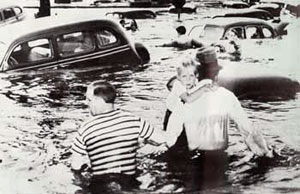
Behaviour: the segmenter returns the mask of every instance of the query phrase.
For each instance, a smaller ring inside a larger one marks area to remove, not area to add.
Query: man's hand
[[[168,150],[168,148],[166,144],[164,143],[162,144],[161,144],[157,146],[152,145],[148,144],[139,149],[139,153],[140,152],[143,154],[148,155],[153,154],[157,156],[158,155],[160,155]]]

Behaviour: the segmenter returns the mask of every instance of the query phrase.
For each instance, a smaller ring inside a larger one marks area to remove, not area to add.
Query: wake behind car
[[[26,15],[22,7],[20,6],[9,2],[3,1],[0,5],[0,27],[9,24],[17,22],[22,21],[26,18]]]
[[[1,39],[0,40],[0,71],[16,71],[46,69],[56,67],[76,66],[85,67],[89,65],[113,68],[114,67],[137,66],[148,62],[150,58],[148,51],[141,43],[134,43],[128,38],[120,25],[111,20],[105,19],[90,19],[90,18],[74,20],[74,18],[62,18],[57,16],[55,17],[46,17],[20,23],[17,25],[11,25],[0,28]]]

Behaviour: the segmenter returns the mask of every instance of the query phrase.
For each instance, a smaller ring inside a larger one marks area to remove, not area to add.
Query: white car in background
[[[8,24],[15,23],[21,21],[23,21],[26,17],[26,15],[23,8],[20,6],[10,2],[2,2],[1,0],[0,7],[0,27]]]

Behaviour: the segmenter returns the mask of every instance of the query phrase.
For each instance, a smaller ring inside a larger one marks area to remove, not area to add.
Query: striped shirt
[[[141,118],[127,112],[120,110],[114,110],[95,116],[89,120],[79,129],[72,146],[73,151],[83,155],[87,154],[90,160],[93,175],[100,175],[110,173],[120,173],[132,175],[136,173],[136,157],[138,145],[138,138],[148,139],[152,135],[154,128]]]

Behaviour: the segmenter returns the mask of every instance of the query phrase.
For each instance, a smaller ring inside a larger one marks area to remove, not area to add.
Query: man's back
[[[78,132],[73,148],[74,151],[83,154],[85,149],[90,159],[93,175],[99,175],[111,173],[135,174],[136,170],[136,153],[138,146],[138,139],[139,137],[147,139],[153,133],[153,129],[150,125],[133,114],[118,110],[115,110],[97,115],[85,123]]]
[[[190,149],[192,150],[196,149],[203,150],[211,150],[226,149],[228,141],[228,133],[229,121],[231,109],[231,105],[234,104],[236,99],[232,93],[226,89],[219,86],[217,89],[205,93],[198,99],[195,102],[185,105],[184,114],[184,123],[186,131]],[[192,113],[198,113],[196,114],[190,114]]]

